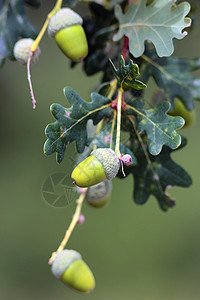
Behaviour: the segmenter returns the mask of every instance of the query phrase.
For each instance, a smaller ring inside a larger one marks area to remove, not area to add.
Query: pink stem
[[[129,38],[126,36],[124,36],[124,42],[122,51],[122,55],[124,59],[124,61],[125,61],[129,52]]]
[[[29,57],[28,56],[27,67],[27,77],[29,85],[31,97],[33,106],[33,109],[37,108],[36,107],[36,98],[35,100],[32,84],[31,79],[30,66],[31,60],[33,53],[32,51]]]

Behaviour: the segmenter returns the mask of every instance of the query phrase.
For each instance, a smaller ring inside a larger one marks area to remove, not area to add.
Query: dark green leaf
[[[24,1],[18,0],[11,0],[8,4],[6,0],[2,0],[0,7],[0,66],[2,66],[6,58],[14,59],[13,54],[13,49],[15,44],[19,38],[31,38],[35,39],[37,34],[36,30],[33,26],[29,21],[25,13],[24,8]]]
[[[134,188],[133,195],[134,201],[138,204],[144,204],[149,198],[152,194],[158,201],[159,205],[163,211],[167,211],[169,207],[174,207],[175,201],[167,192],[168,187],[173,186],[189,187],[192,183],[191,177],[187,173],[184,169],[173,161],[170,156],[172,150],[166,146],[164,146],[162,152],[157,156],[152,156],[149,152],[148,154],[151,164],[147,162],[145,155],[138,141],[133,141],[131,149],[135,155],[137,160],[137,164],[133,166],[129,167],[125,167],[125,172],[128,176],[128,174],[132,173],[134,180]],[[180,149],[186,145],[186,141],[182,136],[182,145],[178,148]],[[119,172],[118,176],[123,178],[123,174]]]
[[[146,88],[146,85],[142,82],[136,79],[140,74],[139,71],[138,65],[133,63],[133,62],[131,59],[128,65],[125,65],[125,63],[122,55],[121,54],[119,61],[119,69],[117,70],[111,60],[109,60],[112,70],[112,71],[118,82],[118,86],[123,88],[125,91],[131,89],[142,89]]]
[[[63,4],[66,4],[68,6],[75,6],[76,5],[78,0],[63,0]]]
[[[97,50],[96,52],[92,54],[88,57],[86,62],[84,64],[84,69],[87,75],[89,76],[101,71],[104,70],[105,66],[108,64],[108,60],[106,55],[104,51],[102,50]]]
[[[146,81],[152,76],[156,82],[159,87],[164,90],[168,97],[170,101],[172,110],[174,106],[174,101],[175,97],[179,98],[187,109],[190,110],[194,109],[193,99],[200,100],[200,79],[193,78],[190,74],[190,72],[200,69],[200,58],[193,59],[169,57],[171,58],[160,58],[153,52],[149,52],[148,55],[149,57],[147,58],[149,62],[144,67],[142,73],[142,79]]]
[[[119,22],[119,31],[114,36],[114,41],[120,40],[125,34],[129,39],[129,47],[131,54],[135,57],[140,57],[144,51],[144,42],[148,40],[152,41],[155,46],[157,52],[160,57],[165,56],[169,56],[174,52],[173,38],[181,39],[188,34],[186,32],[182,32],[184,28],[190,26],[191,22],[190,18],[184,18],[190,12],[190,5],[188,2],[184,2],[179,5],[172,7],[172,1],[166,0],[158,0],[147,6],[146,5],[146,0],[141,0],[139,1],[132,1],[129,6],[125,14],[123,14],[122,9],[119,5],[116,5],[115,10],[115,15]]]
[[[126,110],[126,114],[134,114],[136,118],[136,127],[138,130],[142,130],[146,132],[147,136],[147,142],[149,150],[152,155],[158,155],[162,149],[162,145],[166,145],[173,149],[178,148],[181,143],[181,135],[177,134],[176,130],[182,127],[185,122],[183,118],[179,117],[173,117],[165,113],[169,110],[170,104],[169,102],[163,102],[159,104],[154,108],[145,110],[141,107],[144,105],[144,101],[140,99],[136,100],[131,100],[127,101]]]
[[[39,0],[25,0],[25,3],[34,7],[39,7],[41,3],[41,1]]]
[[[109,104],[111,100],[100,95],[101,94],[93,93],[91,95],[91,102],[87,102],[82,99],[72,88],[66,87],[64,89],[64,93],[71,106],[70,108],[66,108],[58,104],[53,104],[51,107],[51,111],[53,115],[57,121],[54,123],[48,125],[45,132],[48,139],[47,140],[44,146],[44,152],[47,156],[55,152],[57,153],[57,160],[59,163],[63,160],[65,151],[68,144],[74,141],[76,142],[76,147],[78,152],[82,153],[85,147],[88,143],[87,131],[86,126],[89,119],[93,119],[93,124],[95,125],[104,118],[111,117],[113,111]]]
[[[149,150],[152,155],[158,155],[161,150],[163,145],[168,145],[172,150],[178,148],[181,143],[181,136],[175,131],[183,126],[185,122],[183,118],[179,117],[173,117],[166,114],[170,106],[169,102],[164,102],[159,104],[153,109],[145,110],[145,115],[141,116],[138,126],[140,130],[144,130],[147,135],[147,141]]]

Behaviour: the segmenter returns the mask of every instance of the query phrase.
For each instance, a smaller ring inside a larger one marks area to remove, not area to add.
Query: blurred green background
[[[70,221],[75,208],[74,202],[65,208],[55,209],[46,204],[41,195],[41,187],[46,177],[53,173],[69,171],[71,165],[67,157],[60,166],[55,162],[55,155],[46,158],[43,153],[43,145],[45,141],[44,129],[46,125],[54,120],[49,111],[49,106],[54,102],[67,105],[62,90],[65,86],[72,86],[84,99],[88,99],[92,88],[97,84],[101,74],[87,78],[81,70],[81,64],[71,71],[69,62],[60,52],[52,39],[45,36],[40,45],[42,52],[39,63],[31,68],[32,80],[37,101],[37,109],[33,111],[26,76],[26,69],[15,62],[6,61],[4,67],[0,70],[1,116],[0,120],[1,124],[1,181],[0,228],[1,236],[0,299],[44,299],[93,299],[98,300],[102,299],[173,300],[200,299],[200,198],[199,151],[200,147],[199,134],[200,128],[199,103],[195,103],[197,114],[196,124],[192,128],[180,131],[188,138],[188,145],[183,149],[173,154],[173,158],[185,168],[193,177],[193,184],[189,189],[173,188],[170,192],[177,200],[176,207],[164,214],[159,208],[155,199],[151,197],[145,206],[137,206],[132,199],[132,177],[122,181],[115,179],[111,203],[104,209],[96,210],[85,205],[83,209],[86,219],[84,226],[77,226],[67,246],[79,251],[94,272],[96,280],[96,288],[91,295],[82,295],[69,289],[52,277],[48,263],[49,257],[59,244]],[[177,42],[177,47],[174,55],[184,57],[200,57],[200,41],[199,20],[196,20],[195,27],[185,39]],[[43,1],[41,8],[36,10],[27,9],[27,13],[37,28],[41,27],[48,11],[52,8],[54,1]],[[72,157],[73,153],[68,150],[68,154]]]

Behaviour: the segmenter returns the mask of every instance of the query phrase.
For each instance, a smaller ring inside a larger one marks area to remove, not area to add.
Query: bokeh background
[[[83,209],[86,219],[84,226],[76,227],[67,247],[78,250],[94,272],[96,280],[96,288],[92,294],[82,295],[73,291],[52,277],[48,263],[49,257],[59,244],[70,221],[75,208],[74,202],[65,208],[53,208],[44,201],[41,195],[41,187],[46,177],[53,173],[70,171],[72,167],[67,156],[61,165],[56,164],[55,155],[46,158],[43,153],[43,145],[45,141],[44,129],[46,125],[54,120],[49,111],[50,105],[54,102],[67,105],[62,90],[65,86],[72,86],[84,99],[88,99],[92,88],[97,84],[101,74],[91,77],[86,77],[79,64],[73,71],[69,67],[69,61],[59,50],[52,39],[45,36],[40,45],[42,52],[39,63],[31,68],[32,79],[38,107],[33,111],[26,76],[26,68],[8,60],[0,71],[0,95],[1,99],[0,122],[1,149],[0,162],[1,173],[0,229],[0,299],[8,300],[13,299],[41,299],[45,300],[64,299],[93,299],[98,300],[102,299],[173,300],[200,300],[200,185],[199,138],[200,126],[199,103],[195,103],[197,116],[196,124],[191,128],[180,132],[188,138],[188,145],[183,149],[173,154],[173,158],[179,163],[192,175],[193,184],[189,189],[173,188],[171,192],[177,201],[176,207],[165,213],[161,211],[153,197],[143,206],[136,205],[132,199],[132,177],[125,180],[113,179],[114,186],[111,203],[105,208],[97,210],[85,205]],[[199,18],[187,37],[176,44],[175,56],[188,57],[200,57],[200,43]],[[38,10],[25,9],[39,31],[49,10],[53,7],[54,1],[44,1]],[[74,154],[72,146],[67,153],[71,158]],[[196,76],[200,75],[197,71]]]

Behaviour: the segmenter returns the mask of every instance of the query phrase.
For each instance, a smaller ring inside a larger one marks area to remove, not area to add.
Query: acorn
[[[21,64],[24,65],[26,65],[29,57],[31,54],[31,46],[34,41],[33,39],[29,38],[23,38],[25,39],[21,39],[16,42],[13,50],[15,59]],[[39,46],[38,46],[36,50],[36,51],[33,52],[31,60],[31,64],[32,62],[33,64],[37,62],[41,53]]]
[[[108,202],[110,199],[112,188],[112,181],[106,179],[106,180],[103,181],[97,184],[92,186],[87,189],[85,197],[85,201],[90,205],[96,208],[100,208],[105,206]]]
[[[77,251],[73,250],[66,249],[61,252],[56,253],[56,255],[51,268],[52,273],[57,279],[61,279],[62,282],[68,286],[78,291],[83,292],[90,292],[94,289],[95,285],[95,280],[93,275],[90,269],[87,265],[82,259],[81,255]]]
[[[119,170],[120,164],[120,162],[118,156],[112,149],[108,148],[99,148],[92,151],[90,156],[88,157],[84,160],[78,165],[76,167],[73,171],[71,177],[74,182],[75,183],[80,187],[89,187],[94,185],[105,180],[105,179],[112,180],[117,174]]]
[[[173,116],[181,116],[185,121],[184,128],[189,127],[195,122],[195,111],[193,110],[190,111],[186,109],[186,107],[184,105],[179,99],[175,99],[174,104],[174,109],[172,111],[168,111],[167,114]]]
[[[49,36],[54,37],[56,42],[58,46],[61,50],[67,57],[73,61],[81,61],[87,56],[88,52],[88,45],[86,37],[84,30],[82,26],[83,21],[81,17],[76,13],[72,10],[68,8],[62,8],[52,17],[49,23],[48,28],[48,32]]]

